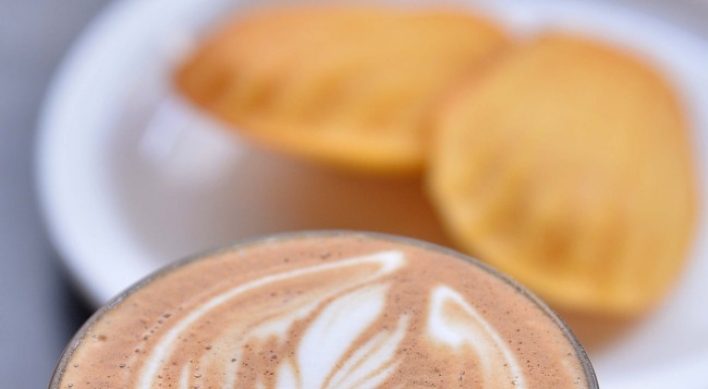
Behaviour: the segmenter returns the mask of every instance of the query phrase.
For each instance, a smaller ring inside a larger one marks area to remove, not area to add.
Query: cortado
[[[50,389],[116,388],[127,389],[187,388],[284,389],[513,388],[598,388],[595,376],[586,355],[570,331],[547,306],[506,277],[476,261],[452,251],[421,242],[385,235],[336,231],[279,235],[234,246],[171,266],[138,283],[96,313],[79,332],[64,353],[51,382]]]

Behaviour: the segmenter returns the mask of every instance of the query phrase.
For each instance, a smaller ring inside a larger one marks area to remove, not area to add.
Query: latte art
[[[166,272],[130,294],[88,325],[74,352],[67,356],[55,386],[70,389],[105,387],[146,389],[157,388],[320,389],[477,388],[587,388],[587,377],[566,334],[551,326],[550,317],[507,283],[468,263],[439,253],[382,240],[336,236],[293,239],[285,242],[269,241],[186,264]],[[496,294],[506,300],[503,305],[488,299]]]
[[[151,388],[162,379],[161,372],[173,370],[180,372],[180,381],[186,389],[209,384],[231,388],[347,388],[347,375],[341,378],[344,384],[332,386],[330,377],[336,372],[336,366],[371,324],[383,313],[388,285],[381,279],[404,263],[401,252],[382,252],[370,256],[349,259],[333,264],[317,265],[285,272],[265,275],[246,284],[234,288],[194,307],[192,313],[174,325],[155,346],[150,354],[138,388]],[[218,351],[209,346],[201,353],[197,350],[191,351],[199,354],[199,364],[190,363],[180,367],[169,355],[179,353],[180,339],[186,336],[203,322],[218,321],[225,311],[237,312],[240,304],[252,294],[274,297],[250,304],[248,317],[226,322],[208,343],[221,345]],[[330,274],[350,271],[352,275],[335,284],[303,290],[285,304],[276,295],[289,284],[308,278],[326,277]],[[238,364],[224,363],[230,361],[252,361],[265,367],[264,374],[250,377],[238,370],[253,370],[246,362]],[[377,354],[372,358],[363,358],[362,362],[371,370],[386,365],[389,361],[377,361]],[[383,348],[389,358],[394,355],[397,344],[392,345],[385,341],[376,348]],[[220,372],[221,382],[209,382],[213,376],[200,374],[201,369]],[[354,373],[354,378],[371,380],[369,372],[361,378]],[[294,329],[297,323],[304,324],[300,330]],[[404,328],[398,330],[400,343]],[[300,342],[296,342],[295,336],[301,336]],[[276,354],[274,349],[286,351]]]
[[[430,337],[448,346],[454,354],[459,354],[453,359],[469,361],[477,359],[481,377],[485,387],[496,388],[510,387],[521,388],[526,387],[521,368],[508,345],[487,321],[459,294],[453,290],[443,286],[435,289],[432,294],[431,306],[428,311],[429,333]]]

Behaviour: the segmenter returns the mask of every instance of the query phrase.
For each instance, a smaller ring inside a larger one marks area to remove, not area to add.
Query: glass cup
[[[141,280],[100,308],[79,330],[62,355],[48,388],[56,389],[109,386],[129,388],[164,387],[270,387],[281,388],[398,387],[393,385],[440,378],[442,386],[474,377],[494,388],[502,384],[532,389],[539,382],[567,381],[567,387],[597,389],[598,383],[587,354],[566,324],[542,300],[508,277],[477,260],[447,248],[408,238],[369,232],[337,231],[307,231],[261,237],[176,262]]]

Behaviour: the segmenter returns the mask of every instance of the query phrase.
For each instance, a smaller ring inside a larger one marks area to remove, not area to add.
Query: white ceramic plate
[[[38,144],[38,180],[41,201],[53,241],[81,289],[94,304],[101,304],[131,283],[172,260],[249,236],[295,229],[334,228],[375,230],[411,236],[445,244],[444,236],[417,182],[399,182],[342,175],[253,149],[194,112],[170,92],[170,68],[208,24],[242,5],[226,0],[128,0],[116,2],[94,21],[68,56],[52,85],[41,120]],[[708,365],[708,315],[702,305],[708,290],[708,235],[702,224],[692,261],[679,288],[657,312],[633,323],[606,323],[568,317],[571,325],[587,345],[603,389],[705,388]],[[628,9],[583,1],[472,1],[473,8],[494,16],[521,35],[548,29],[564,29],[595,36],[626,47],[654,62],[673,80],[686,101],[693,124],[702,177],[706,178],[708,163],[708,44],[676,27]]]

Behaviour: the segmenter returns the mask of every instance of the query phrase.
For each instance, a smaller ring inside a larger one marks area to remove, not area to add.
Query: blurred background
[[[110,1],[102,0],[0,0],[0,381],[7,388],[41,388],[46,386],[58,357],[72,335],[91,313],[92,309],[76,291],[55,250],[49,241],[38,205],[35,183],[34,147],[38,115],[45,93],[60,62],[85,27]],[[708,0],[623,0],[617,2],[675,23],[708,40]]]
[[[49,242],[39,213],[35,188],[34,143],[38,113],[47,87],[58,65],[73,41],[87,24],[109,1],[93,0],[36,0],[25,1],[3,0],[0,4],[0,377],[4,386],[19,388],[46,388],[57,359],[73,333],[90,314],[83,301],[76,296],[57,256]]]

